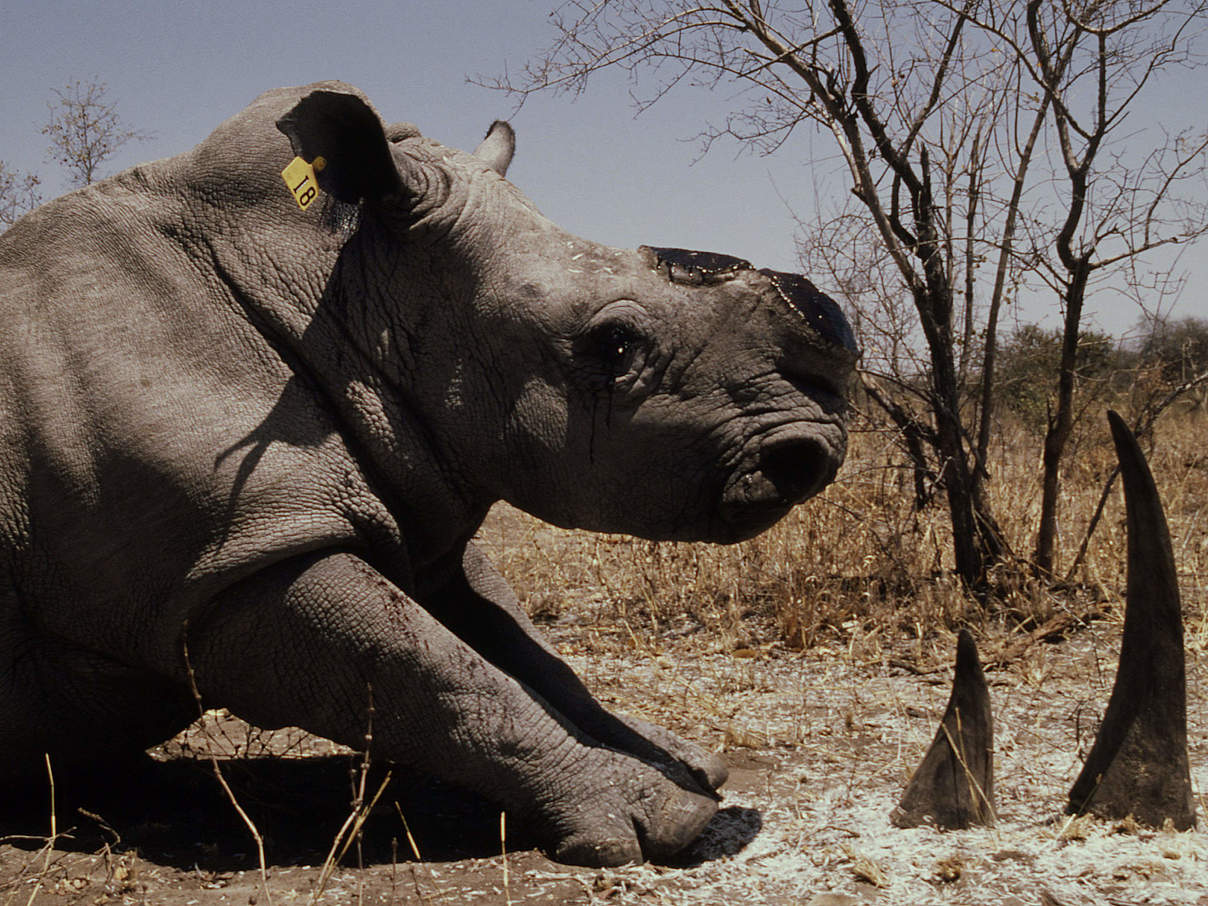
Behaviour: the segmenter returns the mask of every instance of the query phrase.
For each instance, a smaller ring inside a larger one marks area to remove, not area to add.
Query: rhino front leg
[[[723,760],[663,728],[629,716],[610,713],[590,693],[579,678],[546,641],[519,604],[510,586],[479,549],[472,544],[466,546],[461,572],[427,603],[433,614],[470,645],[499,668],[529,686],[588,735],[601,742],[661,766],[664,771],[685,770],[704,788],[717,791],[726,781],[728,772]]]
[[[349,554],[335,554],[282,563],[230,589],[189,632],[190,660],[204,698],[264,727],[295,725],[354,747],[364,747],[373,703],[371,752],[480,792],[532,827],[556,859],[583,864],[609,865],[670,855],[692,841],[716,811],[716,801],[689,780],[680,784],[648,763],[598,743],[525,685],[492,664],[364,562]]]

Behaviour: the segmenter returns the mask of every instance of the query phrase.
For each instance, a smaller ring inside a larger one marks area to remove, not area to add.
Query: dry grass
[[[479,539],[537,618],[572,618],[623,637],[629,644],[651,645],[659,635],[704,629],[711,643],[731,651],[775,642],[806,649],[824,638],[850,639],[881,633],[905,634],[916,641],[962,625],[1032,629],[1063,613],[1121,615],[1126,547],[1122,492],[1117,481],[1084,561],[1067,586],[1035,581],[1027,562],[1039,514],[1041,439],[1016,426],[999,434],[989,490],[994,512],[1017,558],[997,568],[989,601],[972,600],[952,574],[951,530],[941,494],[923,511],[914,511],[910,475],[899,466],[902,458],[889,433],[870,429],[854,431],[847,463],[835,485],[762,536],[735,546],[656,542],[555,529],[503,505],[494,510]],[[1208,637],[1205,589],[1208,573],[1208,418],[1185,414],[1160,421],[1150,461],[1166,506],[1184,596],[1189,642],[1202,647]],[[1073,560],[1115,459],[1105,421],[1087,424],[1074,440],[1065,473],[1057,561],[1062,571]]]

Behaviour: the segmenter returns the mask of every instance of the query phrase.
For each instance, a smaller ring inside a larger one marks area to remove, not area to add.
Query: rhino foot
[[[694,780],[707,790],[718,791],[728,778],[728,769],[724,760],[718,753],[710,752],[682,738],[662,727],[631,716],[618,714],[617,717],[633,731],[667,754],[673,762],[678,762],[687,770]],[[669,760],[654,756],[650,759],[658,764],[670,764]]]
[[[703,790],[686,789],[653,767],[611,750],[597,749],[592,751],[606,763],[587,766],[576,776],[592,779],[574,797],[556,796],[550,808],[543,810],[540,823],[548,829],[546,850],[558,862],[595,867],[607,867],[650,860],[657,862],[666,860],[695,840],[717,811],[716,797]]]

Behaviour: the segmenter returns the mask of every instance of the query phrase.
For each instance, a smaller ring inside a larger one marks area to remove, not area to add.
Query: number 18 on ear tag
[[[298,205],[302,210],[306,210],[318,195],[318,186],[316,176],[316,171],[322,171],[327,163],[322,156],[315,158],[312,164],[299,157],[295,157],[283,170],[281,174],[286,185],[294,197]]]

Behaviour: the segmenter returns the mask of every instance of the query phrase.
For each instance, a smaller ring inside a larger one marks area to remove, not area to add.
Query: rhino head
[[[504,176],[515,144],[510,127],[499,122],[472,155],[426,140],[410,127],[385,128],[361,96],[344,90],[317,90],[304,97],[278,124],[300,158],[326,162],[316,179],[337,206],[357,205],[356,233],[343,247],[340,283],[328,285],[323,304],[349,319],[347,274],[371,266],[390,276],[357,335],[386,338],[395,360],[387,365],[410,413],[440,442],[441,473],[465,500],[504,500],[554,524],[661,539],[741,540],[763,530],[832,480],[845,454],[844,393],[857,356],[852,335],[837,305],[800,276],[756,269],[739,258],[667,248],[615,249],[570,235],[540,214]],[[350,217],[328,211],[328,219],[340,224]]]

